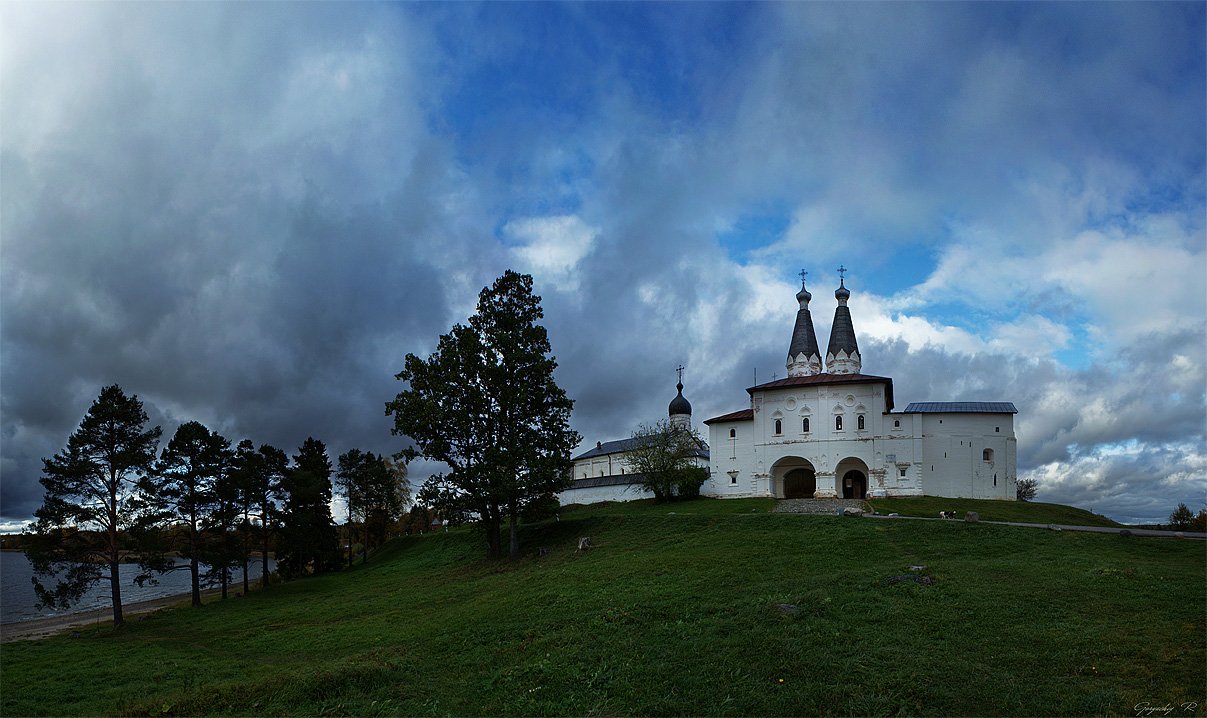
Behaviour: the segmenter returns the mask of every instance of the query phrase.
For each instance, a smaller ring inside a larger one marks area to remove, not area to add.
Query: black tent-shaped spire
[[[813,357],[820,364],[820,354],[813,322],[809,308],[811,295],[805,287],[805,277],[807,273],[801,270],[802,286],[800,291],[796,296],[800,306],[796,319],[789,350],[787,363],[790,375],[794,375],[794,364],[799,368],[796,372],[804,376],[813,372],[804,370],[802,364],[797,360],[803,355],[805,364]]]
[[[840,267],[840,286],[835,292],[835,296],[838,301],[828,344],[826,361],[828,370],[835,373],[857,373],[859,369],[859,351],[851,317],[847,302],[851,292],[845,287],[845,267]],[[833,362],[839,356],[840,352],[845,352],[847,358],[853,360],[855,364],[852,371],[836,371]]]

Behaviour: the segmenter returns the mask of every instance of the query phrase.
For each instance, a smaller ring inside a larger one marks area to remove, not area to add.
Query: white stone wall
[[[560,504],[564,506],[571,504],[588,504],[609,501],[624,502],[655,497],[652,493],[638,486],[626,485],[619,485],[566,490],[557,495]]]
[[[654,497],[653,493],[630,485],[620,485],[571,489],[558,494],[559,502],[563,505],[575,503],[583,504],[607,501],[630,501]],[[574,461],[573,478],[577,480],[610,476],[625,476],[636,473],[632,464],[624,453],[613,453]],[[708,469],[709,463],[704,458],[694,457],[691,462],[696,466]]]
[[[794,467],[811,465],[815,472],[818,496],[842,496],[841,475],[851,468],[865,473],[868,494],[902,496],[921,494],[921,420],[917,415],[884,414],[885,397],[883,384],[861,384],[790,387],[759,392],[752,397],[754,420],[711,424],[709,438],[712,449],[711,476],[705,494],[726,497],[753,496],[783,496],[783,474]],[[836,417],[842,417],[842,429],[837,428]],[[805,432],[804,419],[809,418],[809,430]],[[858,428],[860,415],[864,421],[863,429]]]
[[[701,488],[702,495],[733,498],[767,495],[764,487],[760,488],[751,467],[755,466],[754,451],[754,422],[748,420],[709,424],[710,466],[710,477]]]
[[[617,475],[622,475],[634,473],[632,466],[623,453],[615,453],[602,456],[597,456],[579,460],[574,463],[574,478],[578,479]]]
[[[975,498],[1015,499],[1016,465],[1017,446],[1013,428],[1013,414],[966,414],[922,413],[922,437],[925,460],[922,473],[922,489],[928,495]],[[985,461],[985,449],[993,451],[989,461]]]
[[[709,467],[710,476],[700,490],[703,495],[726,498],[783,496],[783,475],[792,468],[809,465],[815,470],[817,497],[841,496],[843,474],[852,468],[866,474],[868,496],[938,496],[1015,499],[1017,449],[1012,414],[885,414],[885,384],[858,383],[779,388],[758,392],[752,397],[753,419],[740,421],[718,422],[707,426],[712,462],[697,461],[697,465]],[[575,462],[575,479],[634,472],[621,453]],[[618,487],[602,487],[565,492],[561,497],[562,503],[633,500],[652,496]],[[993,450],[989,461],[985,461],[984,449]],[[842,417],[842,429],[836,428],[835,417]],[[803,419],[809,418],[809,432],[804,431]],[[859,416],[864,417],[864,429],[859,429]]]

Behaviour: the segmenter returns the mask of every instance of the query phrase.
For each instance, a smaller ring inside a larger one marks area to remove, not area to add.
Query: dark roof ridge
[[[748,408],[740,410],[711,418],[704,421],[706,425],[713,423],[718,423],[728,421],[740,421],[753,419],[753,409]]]

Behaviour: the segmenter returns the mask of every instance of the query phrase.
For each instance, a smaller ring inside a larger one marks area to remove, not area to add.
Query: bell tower
[[[847,302],[851,293],[845,286],[845,267],[839,266],[840,286],[835,292],[835,297],[838,301],[829,340],[826,358],[826,370],[832,374],[858,374],[861,370],[861,359]]]

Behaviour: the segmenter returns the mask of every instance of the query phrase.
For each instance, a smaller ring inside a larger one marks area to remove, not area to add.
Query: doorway
[[[866,499],[867,482],[866,477],[862,472],[857,470],[850,470],[845,473],[842,480],[842,495],[844,499]]]
[[[784,498],[788,499],[807,498],[813,498],[816,488],[816,481],[815,472],[811,469],[797,468],[786,473],[784,479]]]

